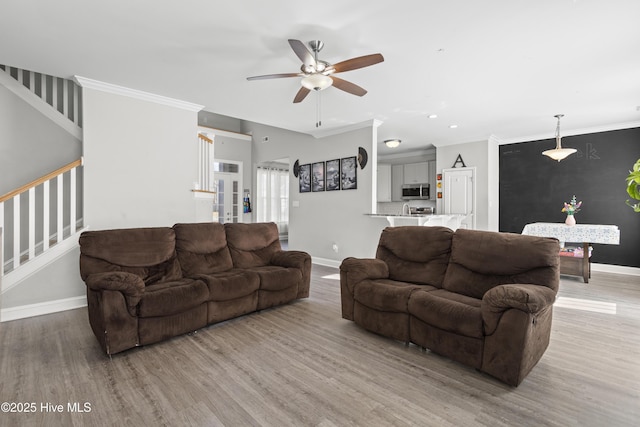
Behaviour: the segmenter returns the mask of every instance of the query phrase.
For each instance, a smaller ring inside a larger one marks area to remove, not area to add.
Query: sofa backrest
[[[503,284],[534,284],[546,286],[557,291],[559,284],[559,244],[557,239],[516,234],[462,229],[458,229],[453,236],[450,260],[443,286],[445,290],[481,299],[485,292],[494,287]]]
[[[426,284],[441,288],[449,260],[453,231],[446,227],[406,226],[402,227],[387,227],[382,231],[375,257],[382,260],[389,266],[389,276],[392,280],[405,281],[418,284]]]
[[[191,276],[198,274],[210,274],[229,270],[233,268],[233,262],[227,244],[225,229],[223,224],[211,222],[209,223],[200,223],[178,224],[173,226],[176,236],[176,250],[178,259],[184,275]]]
[[[275,252],[281,251],[281,246],[279,238],[279,233],[275,223],[225,223],[225,228],[227,241],[234,267],[237,268],[245,268],[258,267],[268,265],[272,257]]]
[[[181,277],[180,267],[177,261],[175,249],[175,234],[173,229],[165,227],[150,228],[118,229],[111,230],[87,231],[82,233],[79,240],[80,246],[80,270],[82,279],[85,280],[90,274],[113,271],[122,271],[135,274],[142,278],[147,285],[160,281],[177,279]]]

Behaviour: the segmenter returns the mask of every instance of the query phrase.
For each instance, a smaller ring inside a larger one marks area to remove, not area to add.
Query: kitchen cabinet
[[[400,164],[391,166],[391,197],[392,201],[396,202],[403,201],[402,196],[402,186],[404,183],[404,165]]]
[[[421,162],[419,163],[412,163],[404,165],[404,184],[429,183],[429,166],[427,162]]]
[[[392,184],[391,169],[391,165],[387,164],[378,164],[377,173],[377,202],[392,202]]]

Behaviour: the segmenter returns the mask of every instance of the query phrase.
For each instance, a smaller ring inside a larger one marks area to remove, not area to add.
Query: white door
[[[468,228],[475,229],[475,167],[461,168],[443,169],[443,177],[444,195],[443,193],[444,214],[464,214],[466,217],[459,228]]]
[[[242,186],[242,162],[236,162],[214,161],[213,187],[216,193],[214,198],[213,213],[213,220],[222,223],[233,223],[242,222],[242,196],[241,192]]]

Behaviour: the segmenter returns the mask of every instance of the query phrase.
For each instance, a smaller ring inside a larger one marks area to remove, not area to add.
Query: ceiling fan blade
[[[279,78],[296,77],[302,75],[299,73],[282,73],[278,74],[274,74],[264,75],[259,76],[247,77],[247,80],[255,80],[270,79]]]
[[[357,69],[373,65],[384,61],[384,58],[380,53],[375,54],[367,55],[343,61],[333,65],[336,73],[354,70]]]
[[[345,80],[339,78],[334,76],[330,76],[333,81],[333,86],[348,93],[359,96],[364,96],[367,92],[365,89],[355,84]]]
[[[298,103],[305,99],[306,96],[310,93],[310,89],[309,89],[305,87],[301,87],[299,91],[297,93],[294,99],[293,103]]]
[[[290,45],[294,52],[298,57],[304,64],[306,66],[315,66],[316,62],[313,55],[305,45],[299,40],[293,39],[289,39],[288,41]]]

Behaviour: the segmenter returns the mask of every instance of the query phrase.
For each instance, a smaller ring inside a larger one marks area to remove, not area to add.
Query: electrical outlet
[[[338,245],[335,242],[332,246],[333,251],[336,253],[340,252],[339,251]]]

